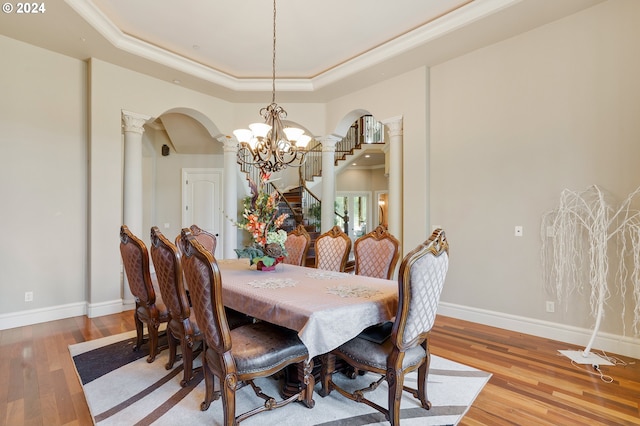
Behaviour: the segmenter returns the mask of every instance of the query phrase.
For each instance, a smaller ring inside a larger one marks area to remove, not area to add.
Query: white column
[[[123,218],[123,222],[131,231],[135,235],[144,240],[143,229],[143,187],[142,164],[142,135],[144,131],[144,124],[152,117],[145,115],[122,110],[122,121],[124,133],[124,183],[123,187],[124,193]],[[123,291],[123,305],[127,308],[135,306],[134,298],[129,289],[125,276],[125,281]]]
[[[389,167],[388,171],[389,175],[388,202],[388,227],[390,233],[398,238],[402,244],[403,240],[402,211],[403,195],[402,166],[403,150],[402,152],[403,130],[403,122],[401,116],[384,121],[383,124],[387,126],[390,139],[389,142]]]
[[[335,214],[334,210],[335,196],[335,153],[336,145],[340,138],[332,136],[328,136],[321,139],[322,147],[322,187],[321,210],[321,232],[323,233],[328,231],[333,227]]]
[[[231,259],[236,257],[234,250],[237,246],[237,229],[233,221],[237,220],[237,208],[238,204],[237,185],[237,180],[236,176],[239,165],[237,163],[237,153],[238,143],[227,135],[221,142],[223,143],[224,157],[224,167],[223,190],[224,197],[223,204],[224,221],[223,230],[223,255],[225,259]]]

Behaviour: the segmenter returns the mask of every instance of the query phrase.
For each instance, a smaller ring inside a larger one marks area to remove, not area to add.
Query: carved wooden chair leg
[[[389,368],[387,371],[386,378],[389,387],[388,400],[388,407],[387,420],[391,422],[391,426],[400,426],[400,405],[403,389],[404,375],[401,368],[395,369]]]
[[[224,381],[220,383],[222,396],[222,401],[224,416],[223,424],[226,426],[236,426],[236,421],[235,417],[236,407],[235,391],[236,390],[232,389],[238,385],[237,379],[234,374],[233,376],[228,376]]]
[[[431,408],[431,404],[427,396],[427,378],[428,372],[429,362],[425,362],[418,370],[418,385],[416,398],[418,398],[421,402],[422,407],[428,410]]]
[[[143,323],[140,319],[137,312],[137,304],[136,306],[136,310],[134,314],[134,319],[136,330],[136,343],[133,349],[135,351],[139,350],[143,343],[144,339],[144,327]]]
[[[146,362],[150,363],[154,361],[156,356],[158,353],[158,330],[159,324],[155,323],[149,323],[147,327],[148,329],[150,350],[149,355]]]
[[[191,342],[187,342],[184,338],[181,343],[182,354],[183,366],[183,379],[180,383],[184,388],[193,377],[193,345]]]
[[[167,332],[167,336],[169,351],[169,358],[167,363],[164,367],[168,370],[172,369],[175,363],[177,356],[177,347],[178,341],[168,329]]]
[[[215,383],[217,380],[211,372],[206,365],[205,351],[203,348],[203,358],[202,362],[203,364],[202,369],[204,377],[205,385],[205,397],[200,407],[201,411],[206,411],[209,407],[212,401],[217,400],[221,394],[215,390]]]

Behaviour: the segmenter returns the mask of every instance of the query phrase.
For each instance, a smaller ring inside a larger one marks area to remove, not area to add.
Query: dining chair
[[[178,253],[181,258],[188,244],[186,241],[187,236],[191,236],[197,240],[203,247],[207,251],[213,256],[215,257],[215,236],[205,231],[199,232],[200,228],[193,224],[191,227],[182,229],[180,233],[175,240]],[[253,318],[230,308],[225,308],[228,324],[231,329],[253,322]],[[183,283],[190,307],[192,305],[189,288],[191,287],[183,272]],[[195,228],[196,234],[192,233]],[[213,241],[213,245],[211,245],[211,241]],[[213,247],[213,251],[209,249]]]
[[[161,294],[169,310],[170,318],[168,325],[169,359],[166,365],[167,371],[173,367],[177,359],[177,346],[180,345],[183,363],[183,378],[180,383],[184,388],[193,377],[193,368],[194,350],[198,350],[203,341],[203,336],[194,314],[191,310],[183,282],[183,276],[179,253],[175,245],[168,240],[155,225],[151,230],[151,245],[150,250]],[[199,352],[195,352],[196,357]]]
[[[222,280],[216,260],[192,235],[183,235],[185,245],[182,260],[185,275],[191,286],[193,308],[204,333],[206,345],[203,360],[203,368],[205,383],[205,397],[200,410],[207,410],[212,402],[221,396],[225,426],[236,425],[247,418],[256,414],[284,406],[294,401],[303,401],[310,409],[314,403],[312,398],[315,381],[311,371],[313,364],[311,360],[307,362],[308,351],[294,331],[262,321],[246,325],[233,329],[229,328],[222,298]],[[298,392],[288,398],[277,401],[272,397],[267,395],[254,383],[254,379],[268,377],[281,371],[286,367],[295,363],[304,370],[304,385],[299,388]],[[265,400],[263,405],[236,416],[236,392],[243,382],[250,385],[257,397]]]
[[[202,229],[198,226],[196,224],[192,224],[189,228],[192,235],[211,253],[215,255],[215,251],[217,246],[217,239],[216,235]],[[175,242],[175,246],[177,247],[180,253],[181,246],[179,241],[181,237],[181,232],[176,238]]]
[[[315,268],[330,271],[344,272],[351,248],[351,241],[347,234],[339,227],[335,225],[332,229],[320,235],[315,242]]]
[[[310,236],[302,224],[299,224],[294,230],[289,233],[285,242],[285,248],[287,252],[287,255],[284,260],[283,263],[301,266],[305,262],[311,241]]]
[[[159,352],[158,339],[158,330],[161,323],[167,323],[169,319],[169,312],[163,300],[158,288],[154,288],[149,268],[149,255],[145,243],[133,234],[126,225],[122,225],[120,231],[120,250],[129,287],[132,294],[135,298],[136,306],[134,313],[137,340],[133,350],[138,350],[143,343],[143,328],[146,323],[149,337],[149,355],[146,362],[153,362]]]
[[[429,410],[431,405],[427,397],[426,387],[430,359],[429,344],[429,333],[434,323],[441,293],[448,267],[448,244],[443,229],[437,228],[429,239],[405,256],[400,266],[398,283],[399,293],[399,304],[389,337],[376,341],[362,334],[347,342],[323,357],[323,365],[321,371],[322,386],[321,395],[326,395],[335,389],[342,395],[354,401],[364,403],[383,413],[392,426],[400,425],[400,402],[403,390],[408,392],[420,401],[422,408]],[[336,358],[359,370],[380,375],[379,379],[365,388],[350,392],[338,386],[332,379]],[[388,385],[387,408],[383,407],[366,398],[363,394],[375,390],[385,379]],[[417,389],[406,386],[404,380],[405,374],[417,370]]]
[[[355,274],[371,277],[386,279],[391,279],[399,257],[399,242],[394,236],[390,234],[384,226],[379,226],[371,232],[357,239],[354,244],[355,266]]]

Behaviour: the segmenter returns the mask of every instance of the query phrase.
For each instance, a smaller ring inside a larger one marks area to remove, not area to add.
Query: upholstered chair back
[[[427,241],[405,256],[399,270],[399,303],[398,312],[392,336],[397,333],[395,346],[405,349],[416,345],[424,340],[434,324],[440,297],[448,268],[448,244],[443,229],[436,229]]]
[[[351,239],[338,226],[334,226],[332,229],[318,237],[315,243],[315,254],[316,258],[315,267],[322,270],[344,272],[350,251],[351,247]]]
[[[151,228],[151,256],[155,269],[158,282],[163,299],[169,310],[172,319],[178,321],[182,321],[189,318],[190,314],[189,303],[184,288],[182,271],[180,261],[180,256],[175,245],[170,242],[160,231],[158,227],[155,226]]]
[[[125,271],[131,292],[138,303],[144,306],[149,306],[155,303],[156,297],[149,271],[149,255],[145,244],[129,230],[127,226],[123,225],[120,232],[120,249]]]
[[[310,237],[303,225],[298,225],[298,227],[288,234],[287,240],[285,242],[285,248],[287,252],[287,255],[284,260],[284,263],[298,265],[304,265],[305,261],[310,244]]]
[[[191,233],[204,247],[208,251],[215,256],[215,251],[217,244],[217,237],[213,234],[209,232],[203,230],[199,227],[194,224],[189,227]],[[180,255],[182,254],[182,244],[180,243],[181,235],[180,233],[176,238],[175,245],[177,248]]]
[[[375,230],[361,237],[354,242],[355,265],[355,274],[378,278],[391,279],[399,257],[399,241],[382,226],[378,226]]]
[[[202,244],[204,248],[212,254],[215,255],[215,252],[217,244],[217,238],[215,235],[200,228],[194,224],[190,226],[191,232],[196,239]]]
[[[231,337],[222,300],[222,288],[220,272],[217,264],[212,254],[193,236],[183,232],[181,236],[184,250],[182,257],[183,272],[188,283],[191,294],[192,307],[205,338],[206,345],[218,353],[228,352],[231,348]]]

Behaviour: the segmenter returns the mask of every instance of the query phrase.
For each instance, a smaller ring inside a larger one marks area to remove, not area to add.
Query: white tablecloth
[[[217,261],[221,272],[223,291],[223,301],[226,306],[259,319],[298,331],[299,337],[308,349],[310,358],[328,352],[356,336],[367,327],[391,319],[396,313],[398,301],[398,287],[396,281],[357,276],[352,274],[332,272],[286,264],[277,265],[276,270],[271,272],[257,271],[255,266],[250,267],[248,259],[226,260]]]

